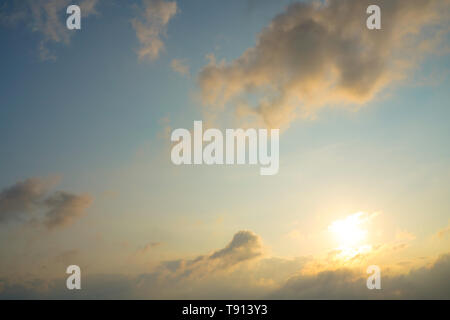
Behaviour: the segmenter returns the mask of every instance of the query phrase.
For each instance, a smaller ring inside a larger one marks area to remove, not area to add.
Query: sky
[[[45,0],[25,1],[7,0],[0,3],[0,38],[2,42],[0,68],[0,299],[85,298],[155,299],[240,298],[301,299],[405,299],[427,298],[450,299],[450,266],[450,222],[449,73],[450,67],[449,4],[443,0],[217,1],[119,0]],[[171,161],[171,132],[178,127],[191,130],[196,119],[211,128],[280,128],[280,166],[277,175],[261,176],[255,165],[174,165]],[[66,290],[66,267],[78,264],[82,273],[82,290]],[[81,7],[81,30],[66,29],[66,7],[73,3]],[[366,288],[367,267],[374,264],[381,268],[382,291]],[[367,5],[376,3],[381,9],[381,30],[367,30]]]

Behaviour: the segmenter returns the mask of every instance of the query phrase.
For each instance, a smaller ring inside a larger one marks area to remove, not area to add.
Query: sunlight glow
[[[371,246],[367,244],[363,243],[367,238],[368,231],[364,228],[370,217],[367,213],[362,212],[358,212],[343,219],[334,221],[328,228],[333,234],[338,244],[338,249],[341,253],[341,257],[346,258],[351,258],[359,254],[371,251]]]

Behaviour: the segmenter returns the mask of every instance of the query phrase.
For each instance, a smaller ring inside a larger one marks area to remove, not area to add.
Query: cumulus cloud
[[[137,18],[132,19],[132,25],[136,32],[136,34],[141,46],[138,52],[139,59],[144,60],[144,59],[153,60],[157,59],[161,53],[165,48],[162,38],[165,34],[168,23],[177,12],[177,4],[175,1],[153,0],[143,0],[142,14]]]
[[[243,262],[250,261],[263,255],[263,246],[260,237],[251,231],[246,230],[237,232],[230,243],[224,248],[216,251],[208,255],[202,255],[190,260],[183,259],[164,262],[161,266],[160,271],[170,277],[180,278],[189,278],[203,276],[208,273],[219,271],[227,271]]]
[[[52,229],[68,225],[83,215],[85,211],[92,203],[92,197],[86,194],[78,195],[62,191],[57,191],[47,196],[49,189],[56,183],[57,179],[53,178],[44,179],[40,178],[32,178],[18,182],[12,186],[7,187],[0,192],[0,223],[6,223],[13,220],[20,221],[41,221],[47,228]]]
[[[189,74],[189,67],[186,62],[185,60],[175,59],[174,58],[171,62],[171,67],[173,71],[178,73],[184,76]]]
[[[96,7],[99,0],[82,0],[78,1],[64,0],[28,0],[24,1],[14,1],[9,5],[5,4],[0,10],[0,22],[7,25],[14,26],[20,23],[25,23],[31,31],[41,34],[42,39],[39,45],[40,58],[43,60],[53,60],[57,58],[48,48],[48,43],[58,43],[69,44],[71,36],[75,33],[68,30],[65,23],[67,17],[66,8],[72,4],[76,4],[80,6],[82,16],[85,17],[97,13]]]
[[[317,109],[324,106],[346,105],[359,106],[369,101],[388,84],[403,77],[409,66],[425,53],[433,50],[438,42],[448,30],[449,3],[444,0],[331,0],[322,2],[300,2],[288,6],[285,12],[275,17],[270,24],[259,34],[256,45],[248,49],[239,57],[231,62],[217,61],[214,56],[210,56],[210,62],[200,72],[198,78],[202,99],[209,112],[221,112],[229,106],[233,106],[239,116],[255,118],[267,127],[281,127],[297,116],[312,117]],[[382,30],[367,30],[366,25],[366,8],[371,4],[380,5],[382,14]]]
[[[219,259],[223,261],[224,265],[228,266],[233,265],[242,261],[252,259],[262,255],[262,246],[261,239],[254,233],[250,231],[238,231],[234,236],[231,242],[224,248],[213,253],[209,258],[211,260],[217,260]]]

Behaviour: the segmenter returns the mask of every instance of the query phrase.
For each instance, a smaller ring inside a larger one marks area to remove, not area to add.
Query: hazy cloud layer
[[[384,275],[382,269],[381,276],[381,284],[382,290],[368,290],[366,286],[367,277],[362,276],[361,272],[357,273],[355,270],[347,269],[341,269],[330,271],[324,271],[317,274],[309,275],[300,275],[292,277],[282,288],[270,295],[270,298],[281,299],[450,299],[450,282],[445,280],[450,278],[450,254],[445,254],[438,258],[436,262],[430,266],[412,270],[407,274],[394,276]]]
[[[246,50],[241,56],[231,62],[217,61],[214,56],[210,56],[210,62],[200,73],[198,79],[204,104],[209,107],[208,112],[220,112],[229,105],[236,108],[238,116],[253,117],[266,126],[275,127],[286,125],[296,116],[312,116],[318,108],[328,105],[362,105],[370,100],[388,84],[403,77],[406,70],[424,54],[434,50],[439,40],[448,30],[449,4],[444,0],[330,0],[323,2],[296,3],[289,6],[285,12],[275,17],[269,25],[259,35],[255,46]],[[368,4],[379,4],[382,12],[382,30],[367,30],[366,25]]]
[[[154,60],[158,58],[160,54],[165,48],[162,38],[165,34],[168,23],[177,12],[177,4],[175,1],[153,0],[142,0],[142,8],[138,9],[143,12],[136,18],[132,19],[132,27],[136,30],[136,34],[141,46],[138,52],[139,59],[143,60],[147,59],[150,60]]]
[[[56,183],[56,179],[31,178],[24,181],[18,182],[12,186],[3,189],[0,193],[0,223],[6,223],[10,221],[40,221],[47,227],[51,229],[68,225],[84,214],[85,210],[92,204],[92,197],[86,194],[82,195],[78,195],[62,191],[55,192],[47,196],[50,188]]]
[[[88,275],[83,276],[83,290],[72,292],[66,289],[64,276],[54,280],[0,278],[0,299],[124,299],[149,299],[153,298],[184,299],[250,299],[387,299],[450,299],[450,283],[445,280],[450,278],[450,254],[441,255],[435,262],[425,267],[415,268],[404,274],[392,275],[385,269],[381,270],[381,290],[368,290],[366,286],[367,276],[364,268],[341,268],[313,273],[304,273],[303,269],[310,258],[285,259],[272,257],[264,258],[261,251],[262,246],[260,238],[251,231],[242,231],[235,234],[232,241],[224,248],[207,255],[201,256],[191,260],[180,260],[163,263],[156,271],[135,276],[126,276],[118,274]],[[69,251],[60,256],[61,261],[70,260],[78,251]]]
[[[437,237],[441,239],[449,235],[450,233],[450,226],[447,226],[447,227],[441,230],[440,229],[436,235]]]
[[[64,0],[27,0],[23,1],[13,1],[0,6],[0,22],[5,25],[14,26],[20,23],[24,23],[31,31],[38,33],[43,37],[39,45],[39,52],[42,60],[53,60],[57,57],[48,49],[48,44],[52,42],[57,43],[70,44],[70,39],[74,32],[67,29],[66,24],[66,17],[67,19],[66,8],[72,4],[76,4],[80,6],[82,17],[86,17],[96,13],[96,6],[99,0],[82,0],[78,1]]]

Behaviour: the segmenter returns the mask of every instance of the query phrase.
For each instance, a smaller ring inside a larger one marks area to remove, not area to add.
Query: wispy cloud
[[[169,22],[177,12],[177,4],[175,1],[153,0],[142,0],[142,8],[139,9],[143,11],[137,18],[132,19],[132,27],[136,30],[136,34],[141,46],[138,52],[139,59],[143,60],[147,59],[151,61],[157,59],[165,47],[162,37],[165,36],[166,29]]]
[[[438,231],[436,235],[438,237],[436,238],[442,239],[450,234],[450,225]]]
[[[9,5],[4,5],[0,10],[0,22],[9,26],[15,26],[20,23],[24,23],[30,30],[41,35],[41,40],[39,46],[39,52],[41,60],[52,60],[56,59],[56,55],[48,48],[48,44],[53,43],[60,43],[68,45],[74,32],[68,30],[65,23],[66,16],[66,8],[71,4],[79,4],[82,16],[86,17],[97,13],[96,8],[99,0],[82,0],[78,1],[64,0],[27,0],[25,1],[14,1]]]
[[[178,73],[184,76],[189,75],[190,71],[189,70],[189,66],[186,61],[187,60],[173,59],[171,62],[171,67],[173,71]]]

